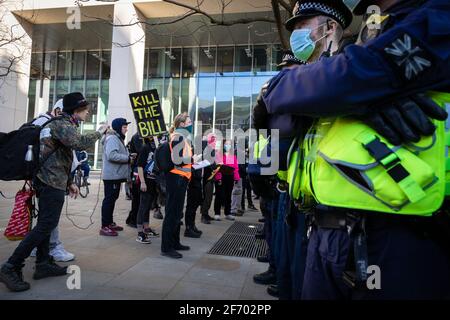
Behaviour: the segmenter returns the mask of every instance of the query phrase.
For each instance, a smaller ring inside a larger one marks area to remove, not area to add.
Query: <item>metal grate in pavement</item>
[[[221,238],[213,246],[208,253],[209,254],[216,255],[242,257],[255,258],[266,254],[267,250],[267,245],[266,241],[257,239],[255,238],[255,234],[263,228],[263,224],[254,224],[239,222],[234,222]]]

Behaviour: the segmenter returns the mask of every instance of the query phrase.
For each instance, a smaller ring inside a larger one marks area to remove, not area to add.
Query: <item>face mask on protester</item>
[[[317,29],[328,23],[325,23],[314,29],[306,28],[294,30],[291,35],[290,40],[291,49],[293,52],[296,58],[306,63],[312,55],[316,47],[316,43],[326,37],[328,35],[325,35],[315,41],[311,40],[311,35],[312,31]]]
[[[229,152],[231,149],[231,145],[226,144],[224,147],[225,152]]]

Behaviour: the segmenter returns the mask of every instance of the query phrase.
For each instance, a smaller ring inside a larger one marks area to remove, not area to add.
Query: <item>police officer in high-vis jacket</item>
[[[444,108],[450,104],[450,41],[448,23],[450,16],[450,3],[445,0],[407,0],[403,1],[365,0],[358,3],[354,10],[355,14],[372,13],[363,27],[357,44],[347,46],[341,53],[300,68],[283,71],[272,80],[263,98],[269,114],[293,114],[317,118],[299,145],[302,159],[298,168],[301,174],[292,180],[301,192],[300,206],[305,203],[311,204],[312,222],[302,295],[303,299],[399,299],[444,298],[450,295],[450,256],[448,232],[440,231],[448,221],[448,209],[444,203],[445,196],[448,192],[449,162],[445,155],[449,140],[443,120],[448,118]],[[312,40],[308,35],[311,29],[303,28],[290,41],[298,44],[298,55],[310,55]],[[298,1],[298,10],[307,10],[311,5],[306,1]],[[328,1],[322,1],[322,7],[327,7]]]

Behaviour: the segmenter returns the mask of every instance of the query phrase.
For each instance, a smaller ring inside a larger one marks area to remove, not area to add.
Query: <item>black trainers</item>
[[[201,219],[201,223],[206,224],[211,224],[210,219],[209,219],[204,216],[202,216]]]
[[[279,297],[279,293],[278,286],[276,285],[269,285],[267,288],[267,293],[272,296],[277,298]]]
[[[67,274],[67,267],[62,267],[58,265],[52,260],[50,260],[50,261],[42,263],[36,264],[35,271],[33,277],[34,280],[37,280],[49,277],[63,276]]]
[[[151,244],[151,241],[149,237],[146,233],[142,232],[141,234],[141,231],[138,235],[138,237],[136,239],[137,242],[144,244]]]
[[[258,274],[254,275],[253,279],[255,283],[259,284],[266,285],[276,284],[276,277],[275,273],[269,270],[268,271]]]
[[[186,228],[185,233],[184,231],[184,235],[185,237],[194,238],[200,238],[201,236],[201,234],[196,232],[195,231],[193,228]]]
[[[255,238],[260,240],[265,239],[265,235],[264,232],[258,232],[255,234]]]
[[[200,234],[200,236],[203,232],[200,230],[199,230],[194,224],[193,229],[195,232]]]
[[[22,269],[24,265],[19,266],[21,267],[16,267],[12,265],[8,264],[4,264],[0,270],[0,282],[3,282],[10,291],[17,292],[25,291],[30,289],[30,284],[24,281],[23,278]]]
[[[158,237],[159,235],[160,234],[156,232],[156,231],[149,227],[150,228],[146,228],[143,230],[145,231],[143,232],[149,236],[154,237]]]
[[[252,204],[250,205],[248,205],[248,209],[256,211],[258,211],[258,209]]]
[[[156,211],[155,211],[153,215],[154,218],[159,220],[163,220],[164,218],[164,217],[160,210]]]
[[[181,251],[186,251],[190,250],[190,247],[189,246],[185,246],[185,245],[180,244],[174,247],[176,248],[173,249]]]
[[[161,252],[161,255],[164,256],[171,258],[178,259],[182,258],[183,257],[182,254],[174,250],[166,252]]]
[[[265,256],[259,256],[257,257],[257,261],[263,263],[268,263],[269,261],[269,259],[267,255],[263,255]]]

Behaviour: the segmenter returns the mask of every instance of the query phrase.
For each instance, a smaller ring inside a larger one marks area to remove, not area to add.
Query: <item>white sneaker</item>
[[[71,253],[62,248],[56,248],[50,251],[50,255],[53,257],[56,262],[66,262],[74,260],[75,258],[74,254]]]
[[[235,216],[232,214],[228,215],[227,216],[226,214],[225,219],[232,221],[236,220],[235,219]]]
[[[220,216],[219,215],[215,215],[214,218],[215,221],[221,221]]]
[[[31,253],[30,256],[31,257],[36,257],[37,253],[37,248],[34,248]]]

